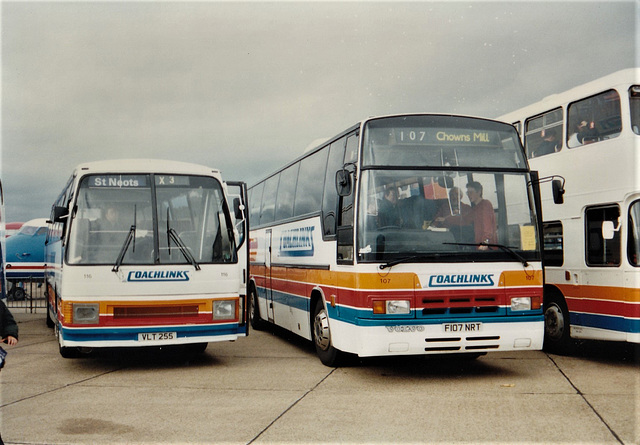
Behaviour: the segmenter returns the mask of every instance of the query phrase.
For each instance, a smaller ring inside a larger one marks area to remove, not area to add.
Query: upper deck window
[[[401,116],[397,117],[375,119],[367,122],[365,129],[362,166],[392,166],[450,168],[464,167],[469,168],[479,167],[488,168],[526,168],[526,164],[515,128],[507,124],[480,119],[446,116]]]
[[[619,94],[614,90],[609,90],[602,93],[570,104],[568,108],[568,116],[567,147],[573,148],[592,143],[617,137],[622,132],[622,126],[620,102]]]
[[[640,135],[640,85],[633,85],[629,90],[630,111],[631,117],[631,123],[632,129],[634,133]]]
[[[529,159],[545,155],[562,150],[562,135],[563,113],[562,108],[557,108],[538,116],[526,120],[525,125],[525,150]]]

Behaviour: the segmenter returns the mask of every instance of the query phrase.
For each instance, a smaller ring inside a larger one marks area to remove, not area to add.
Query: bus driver
[[[490,201],[483,198],[483,187],[478,181],[472,181],[466,184],[468,197],[471,203],[471,210],[462,214],[436,218],[436,224],[439,226],[449,228],[457,226],[464,226],[473,225],[474,231],[474,242],[479,244],[478,250],[488,250],[487,244],[495,244],[497,240],[495,215],[493,207]]]

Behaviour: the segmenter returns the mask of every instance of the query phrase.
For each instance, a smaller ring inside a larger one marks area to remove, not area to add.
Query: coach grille
[[[198,305],[174,305],[170,306],[135,306],[113,307],[113,314],[114,320],[150,318],[158,319],[167,318],[188,318],[197,317],[199,313],[199,309]]]
[[[423,307],[421,313],[423,317],[438,317],[450,315],[454,316],[467,315],[472,316],[476,314],[489,315],[503,315],[504,310],[501,310],[498,296],[485,294],[481,296],[469,295],[446,296],[422,297],[422,303]]]

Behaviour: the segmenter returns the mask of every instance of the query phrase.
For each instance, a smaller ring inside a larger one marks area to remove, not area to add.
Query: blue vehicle
[[[6,280],[10,285],[7,293],[7,297],[12,300],[20,300],[24,299],[26,295],[21,283],[25,281],[29,281],[44,282],[44,251],[47,228],[46,218],[40,218],[26,222],[16,234],[5,239],[5,268]]]

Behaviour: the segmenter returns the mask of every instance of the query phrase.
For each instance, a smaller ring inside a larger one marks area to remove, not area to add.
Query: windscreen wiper
[[[423,256],[411,256],[402,258],[390,261],[384,264],[379,265],[379,269],[383,270],[391,267],[398,264],[404,263],[423,258],[426,258]]]
[[[135,224],[131,226],[127,236],[124,242],[118,257],[112,269],[113,272],[118,272],[120,266],[122,262],[130,244],[133,240],[133,250],[135,253],[135,236],[136,226]]]
[[[196,270],[200,270],[201,269],[199,265],[193,256],[191,252],[186,246],[173,227],[168,227],[167,234],[170,240],[173,240],[178,247],[185,258],[189,263],[193,265]],[[170,248],[170,242],[169,245]]]
[[[447,242],[442,244],[448,245],[469,246],[478,247],[482,246],[493,247],[498,248],[506,252],[516,259],[522,263],[523,267],[528,267],[529,265],[526,259],[519,254],[512,248],[501,244],[487,243],[451,243]]]

